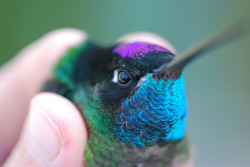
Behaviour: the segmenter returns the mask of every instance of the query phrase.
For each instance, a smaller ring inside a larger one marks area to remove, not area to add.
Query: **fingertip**
[[[173,46],[172,46],[170,42],[167,41],[167,40],[160,36],[156,34],[149,32],[133,32],[135,33],[130,33],[123,36],[118,39],[117,42],[131,43],[134,42],[146,42],[151,43],[164,47],[168,49],[174,53],[176,53],[176,51]]]
[[[52,93],[41,93],[34,97],[32,103],[38,104],[43,107],[46,113],[57,127],[62,139],[63,139],[63,143],[62,153],[60,154],[60,158],[56,160],[55,164],[62,164],[63,159],[64,165],[68,163],[73,163],[68,165],[76,164],[80,164],[84,162],[84,152],[87,141],[88,136],[87,132],[87,128],[82,116],[82,115],[71,101],[59,95]],[[73,156],[75,158],[69,158]]]
[[[72,102],[65,98],[57,94],[51,93],[40,93],[33,98],[32,103],[33,104],[37,104],[43,107],[43,109],[46,113],[58,127],[58,128],[62,135],[65,135],[70,138],[75,139],[76,136],[80,138],[80,142],[84,144],[85,147],[87,140],[87,129],[82,116],[80,112]]]
[[[57,61],[67,50],[68,49],[75,46],[84,41],[87,40],[88,36],[86,32],[81,30],[70,28],[62,28],[64,29],[60,29],[52,31],[48,33],[43,37],[39,40],[38,44],[47,54],[47,56],[45,55],[47,58],[51,58],[52,60],[52,62]]]
[[[6,162],[7,166],[12,166],[18,164],[25,166],[29,164],[36,166],[52,165],[55,166],[82,166],[84,161],[84,151],[87,141],[87,130],[81,115],[75,106],[70,101],[63,97],[59,95],[51,93],[42,93],[35,96],[32,100],[30,109],[29,114],[24,127],[20,140],[9,158]]]
[[[37,93],[39,92],[45,81],[51,78],[52,72],[55,65],[64,54],[71,48],[75,47],[85,40],[87,40],[88,36],[86,32],[80,30],[69,28],[62,29],[58,29],[48,33],[44,36],[21,51],[16,58],[15,58],[6,66],[7,70],[7,76],[10,76],[13,85],[17,87],[25,96],[29,100]],[[30,81],[30,77],[32,77],[32,82]]]
[[[88,36],[86,32],[77,29],[67,28],[63,28],[65,29],[60,29],[52,31],[46,34],[38,40],[33,43],[20,52],[14,62],[19,62],[20,66],[26,67],[25,68],[24,72],[26,72],[27,73],[29,69],[35,69],[36,72],[41,72],[41,74],[37,76],[41,78],[44,80],[44,75],[42,75],[43,73],[49,75],[50,71],[53,67],[58,61],[67,51],[69,49],[76,46],[86,40],[87,40]],[[43,68],[45,72],[42,71]]]

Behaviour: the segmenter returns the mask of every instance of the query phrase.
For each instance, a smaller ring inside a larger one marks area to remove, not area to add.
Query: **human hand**
[[[61,56],[70,48],[84,41],[87,37],[86,33],[77,30],[69,29],[65,29],[52,32],[29,46],[18,54],[16,58],[6,65],[0,71],[0,104],[1,108],[0,113],[0,165],[7,166],[84,166],[84,149],[87,142],[87,131],[84,122],[80,113],[70,101],[58,95],[50,93],[45,93],[37,94],[43,85],[51,76],[51,70]],[[138,40],[154,43],[165,47],[175,52],[172,46],[164,39],[149,33],[133,33],[120,38],[118,42],[132,42]],[[175,165],[181,167],[188,166],[188,164],[181,164],[185,166],[177,165]]]
[[[0,166],[79,166],[83,166],[83,157],[84,149],[87,139],[86,127],[80,114],[71,102],[61,96],[50,93],[44,93],[36,95],[40,90],[43,84],[50,78],[52,68],[64,53],[71,47],[75,46],[86,39],[86,34],[80,31],[71,29],[64,29],[52,32],[32,44],[22,51],[11,61],[3,67],[0,72],[0,137]]]

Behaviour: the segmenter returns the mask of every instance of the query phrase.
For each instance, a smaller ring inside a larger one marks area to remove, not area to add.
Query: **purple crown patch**
[[[123,59],[124,58],[130,58],[134,59],[141,56],[145,56],[147,53],[152,52],[167,52],[173,54],[170,50],[167,49],[153,44],[142,42],[136,42],[132,43],[123,43],[114,48],[113,53],[117,53],[121,55]]]

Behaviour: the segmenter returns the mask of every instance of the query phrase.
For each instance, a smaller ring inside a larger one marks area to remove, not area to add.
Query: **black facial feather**
[[[93,87],[95,84],[107,79],[112,75],[113,75],[114,66],[112,63],[113,59],[113,55],[111,54],[113,49],[113,47],[109,48],[104,48],[100,47],[93,43],[89,42],[86,47],[87,49],[83,49],[82,53],[80,53],[81,57],[80,55],[78,62],[75,67],[74,72],[75,70],[75,74],[74,78],[76,82],[81,83],[86,82],[90,82]]]
[[[82,86],[86,83],[86,85],[90,85],[96,90],[98,90],[97,97],[101,100],[100,102],[104,109],[109,111],[119,111],[119,107],[120,107],[123,100],[132,96],[134,92],[136,92],[136,87],[141,77],[145,76],[147,73],[151,73],[154,69],[158,68],[160,65],[168,63],[174,59],[175,55],[167,52],[150,52],[143,56],[139,56],[134,59],[130,58],[123,58],[118,54],[112,52],[116,46],[107,48],[101,47],[91,42],[88,42],[85,47],[80,53],[77,63],[74,68],[74,74],[73,78],[72,78],[77,85]],[[131,75],[131,84],[128,86],[123,86],[116,83],[112,81],[114,74],[114,70],[124,70]]]

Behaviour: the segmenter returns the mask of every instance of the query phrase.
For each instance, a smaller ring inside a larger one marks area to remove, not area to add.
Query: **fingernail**
[[[30,112],[26,129],[26,133],[24,135],[24,145],[26,149],[27,153],[35,159],[44,162],[49,162],[54,160],[60,152],[62,148],[62,141],[61,136],[56,125],[54,124],[46,112],[46,106],[41,105],[38,100],[34,100],[31,105]]]

